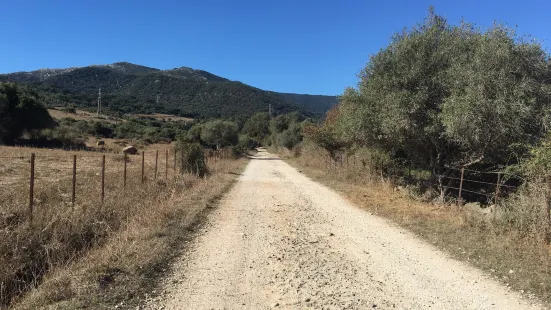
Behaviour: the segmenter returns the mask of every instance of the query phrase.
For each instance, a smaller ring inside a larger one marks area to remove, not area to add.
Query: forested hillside
[[[284,93],[276,93],[291,101],[308,108],[317,113],[323,114],[325,113],[337,104],[337,96],[315,95],[304,94]]]
[[[204,71],[185,67],[169,70],[162,70],[126,63],[114,63],[116,64],[63,69],[48,69],[29,72],[22,72],[0,75],[0,81],[9,81],[23,83],[35,89],[41,96],[43,103],[48,106],[72,106],[91,109],[97,105],[98,90],[101,86],[103,110],[116,114],[131,113],[166,113],[196,118],[230,117],[235,118],[246,117],[258,112],[267,112],[271,104],[274,115],[297,111],[306,116],[311,116],[317,113],[324,113],[329,106],[325,97],[290,94],[280,94],[263,90],[238,82],[229,80]]]

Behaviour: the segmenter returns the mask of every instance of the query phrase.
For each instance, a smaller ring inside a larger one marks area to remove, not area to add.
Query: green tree
[[[215,121],[210,121],[203,124],[200,136],[202,141],[215,147],[219,149],[225,146],[236,145],[238,142],[238,131],[237,126],[234,122],[221,120],[213,120]]]
[[[393,36],[391,44],[372,57],[360,74],[359,88],[346,90],[341,99],[337,131],[344,140],[361,145],[381,148],[395,154],[402,153],[419,166],[432,170],[434,177],[450,171],[445,168],[452,166],[468,166],[477,164],[494,166],[506,163],[511,156],[511,145],[519,143],[535,143],[541,136],[545,123],[546,105],[551,99],[551,90],[547,78],[551,77],[548,57],[539,44],[532,42],[526,42],[516,37],[513,31],[499,25],[483,32],[466,23],[456,26],[451,26],[431,9],[425,22]]]
[[[2,83],[0,86],[0,143],[11,144],[26,131],[32,131],[41,129],[51,127],[55,124],[48,112],[38,101],[38,94],[27,90],[23,91],[19,90],[15,84],[9,83]]]
[[[200,142],[201,140],[201,136],[202,126],[201,124],[197,124],[190,128],[187,134],[186,139],[191,142]]]
[[[246,121],[243,127],[242,132],[255,140],[260,143],[266,139],[270,134],[270,118],[268,113],[263,112],[255,114]]]

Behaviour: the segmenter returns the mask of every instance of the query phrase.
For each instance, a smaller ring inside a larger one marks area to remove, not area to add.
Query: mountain
[[[270,104],[275,114],[297,111],[305,116],[314,116],[324,113],[332,103],[331,96],[319,96],[292,94],[283,94],[262,90],[236,81],[232,81],[205,71],[184,67],[167,70],[163,70],[122,62],[112,64],[62,69],[45,69],[28,72],[19,72],[0,75],[0,81],[12,81],[26,84],[37,91],[47,106],[74,105],[81,108],[93,108],[97,105],[98,89],[101,88],[103,110],[118,113],[165,113],[191,117],[247,117],[257,112],[268,111]]]
[[[318,114],[324,114],[330,109],[337,104],[337,96],[317,95],[302,94],[286,93],[275,93],[280,95],[288,100],[300,105],[304,106],[309,109]]]

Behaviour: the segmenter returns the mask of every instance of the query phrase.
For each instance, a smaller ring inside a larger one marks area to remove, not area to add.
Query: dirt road
[[[235,186],[223,199],[217,209],[212,212],[183,257],[174,265],[174,274],[167,280],[161,296],[149,303],[148,308],[177,309],[265,309],[270,308],[293,309],[373,309],[534,309],[530,301],[485,277],[483,273],[463,263],[454,260],[407,232],[352,205],[333,191],[307,178],[284,162],[262,151],[252,160]]]

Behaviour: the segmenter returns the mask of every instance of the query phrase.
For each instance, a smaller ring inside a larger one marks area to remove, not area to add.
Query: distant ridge
[[[305,117],[320,115],[324,113],[336,103],[336,96],[309,95],[282,93],[266,91],[201,70],[184,67],[162,70],[125,62],[119,62],[111,64],[59,69],[44,69],[27,72],[18,72],[0,75],[0,81],[10,81],[22,83],[34,88],[40,95],[45,104],[49,106],[57,106],[72,105],[83,108],[93,108],[96,104],[98,88],[101,87],[104,110],[116,113],[166,113],[190,117],[210,118],[215,117],[235,118],[246,117],[258,112],[267,112],[270,104],[275,114],[287,113],[297,111]]]

